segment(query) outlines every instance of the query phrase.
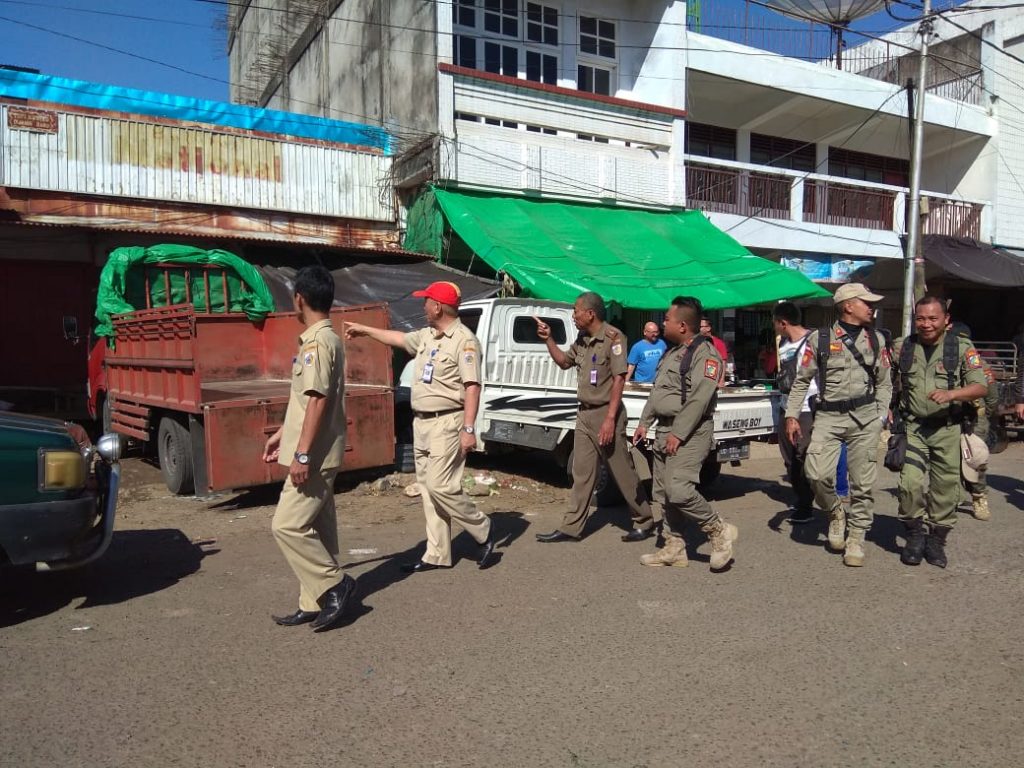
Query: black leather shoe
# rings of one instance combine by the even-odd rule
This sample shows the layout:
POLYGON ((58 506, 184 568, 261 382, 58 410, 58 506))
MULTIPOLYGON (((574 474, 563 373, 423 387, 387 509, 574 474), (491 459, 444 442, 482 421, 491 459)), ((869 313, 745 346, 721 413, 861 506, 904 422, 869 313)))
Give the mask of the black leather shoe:
POLYGON ((654 535, 654 530, 652 529, 643 530, 639 529, 634 529, 620 538, 624 542, 637 542, 645 540, 654 535))
POLYGON ((496 543, 494 524, 492 519, 487 539, 481 546, 478 561, 478 568, 485 569, 491 565, 497 560, 494 551, 496 543))
POLYGON ((297 626, 314 621, 320 613, 316 611, 304 611, 300 609, 292 614, 285 616, 271 616, 275 623, 281 626, 297 626))
POLYGON ((536 540, 543 543, 566 542, 575 542, 580 539, 569 535, 559 530, 556 530, 549 533, 541 534, 536 534, 536 540))
POLYGON ((346 574, 340 583, 323 594, 321 610, 318 617, 313 621, 311 629, 315 632, 322 632, 336 625, 342 617, 347 603, 355 591, 356 581, 346 574))
POLYGON ((408 563, 402 564, 401 569, 404 573, 420 573, 448 567, 428 563, 421 560, 414 563, 408 563))

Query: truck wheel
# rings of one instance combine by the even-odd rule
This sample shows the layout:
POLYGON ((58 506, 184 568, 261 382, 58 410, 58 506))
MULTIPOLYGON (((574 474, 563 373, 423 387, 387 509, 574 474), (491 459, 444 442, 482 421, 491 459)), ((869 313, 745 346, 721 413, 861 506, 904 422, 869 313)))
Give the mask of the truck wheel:
POLYGON ((193 457, 191 439, 188 429, 175 419, 165 416, 160 421, 157 444, 159 464, 168 489, 173 493, 179 495, 190 495, 195 491, 193 457))
MULTIPOLYGON (((606 465, 602 462, 598 469, 598 477, 594 492, 595 499, 598 507, 614 507, 624 505, 624 499, 612 477, 606 465)), ((572 473, 573 467, 574 452, 570 451, 566 466, 567 478, 571 487, 573 479, 572 473)))
POLYGON ((699 482, 699 490, 704 491, 708 489, 720 475, 721 471, 721 463, 718 462, 716 456, 712 455, 705 461, 701 467, 699 482))

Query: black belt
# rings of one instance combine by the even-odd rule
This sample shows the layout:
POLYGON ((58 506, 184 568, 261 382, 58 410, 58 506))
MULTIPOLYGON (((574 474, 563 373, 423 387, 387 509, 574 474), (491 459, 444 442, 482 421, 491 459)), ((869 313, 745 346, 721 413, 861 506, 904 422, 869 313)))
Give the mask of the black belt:
POLYGON ((916 417, 908 417, 906 420, 910 423, 927 428, 938 428, 947 427, 960 424, 960 419, 948 415, 946 416, 916 417))
POLYGON ((431 419, 456 413, 462 412, 463 408, 455 408, 434 412, 427 412, 413 411, 414 417, 422 419, 431 419))
POLYGON ((816 411, 821 412, 831 412, 846 413, 865 405, 871 404, 875 402, 875 395, 872 393, 860 397, 847 400, 837 401, 826 401, 819 399, 816 407, 816 411))
POLYGON ((591 410, 600 408, 604 408, 608 407, 609 403, 599 404, 593 404, 579 403, 579 410, 583 411, 586 410, 591 410))

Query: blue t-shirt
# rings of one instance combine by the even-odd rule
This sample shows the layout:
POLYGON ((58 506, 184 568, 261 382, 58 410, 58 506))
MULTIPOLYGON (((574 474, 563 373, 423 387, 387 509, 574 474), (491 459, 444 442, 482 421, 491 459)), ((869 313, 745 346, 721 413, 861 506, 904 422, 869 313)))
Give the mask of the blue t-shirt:
POLYGON ((631 380, 637 382, 653 382, 658 364, 667 347, 663 340, 659 339, 652 344, 645 339, 641 339, 632 346, 628 355, 627 363, 636 367, 631 380))

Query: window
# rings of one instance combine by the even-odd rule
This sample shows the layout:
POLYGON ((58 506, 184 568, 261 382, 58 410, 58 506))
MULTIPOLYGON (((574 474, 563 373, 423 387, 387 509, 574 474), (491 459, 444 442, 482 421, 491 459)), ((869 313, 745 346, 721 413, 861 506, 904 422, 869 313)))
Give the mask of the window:
POLYGON ((484 0, 484 28, 486 32, 511 37, 519 37, 519 29, 518 0, 484 0))
POLYGON ((559 42, 558 9, 554 7, 531 2, 526 2, 526 40, 530 42, 553 46, 557 46, 559 42))
POLYGON ((778 137, 753 133, 751 137, 750 150, 750 163, 770 166, 804 172, 814 172, 816 165, 816 150, 814 142, 809 143, 778 137))
POLYGON ((906 160, 830 147, 829 152, 828 172, 830 175, 903 187, 908 186, 909 174, 909 162, 906 160))
POLYGON ((486 42, 484 46, 484 71, 512 77, 518 77, 518 58, 519 50, 516 46, 490 42, 486 42))
POLYGON ((459 318, 462 324, 464 325, 476 335, 482 314, 482 309, 471 309, 469 310, 463 310, 459 312, 459 318))
POLYGON ((580 33, 579 40, 581 53, 612 59, 616 59, 616 27, 614 22, 604 20, 586 16, 580 16, 580 33))
MULTIPOLYGON (((533 317, 516 317, 513 322, 513 341, 517 343, 542 345, 546 343, 537 336, 537 325, 533 317)), ((551 335, 558 346, 564 345, 566 341, 566 329, 563 320, 559 318, 540 317, 541 321, 550 327, 551 335)))
POLYGON ((462 26, 472 28, 476 27, 476 10, 475 8, 476 0, 456 0, 455 24, 462 26))
POLYGON ((685 153, 693 155, 729 160, 736 160, 736 130, 711 125, 687 122, 685 128, 685 153))
POLYGON ((608 69, 589 65, 579 64, 578 71, 577 89, 581 91, 613 96, 611 83, 613 72, 608 69))
POLYGON ((477 40, 472 37, 464 35, 455 35, 455 63, 459 66, 473 69, 477 69, 477 40))
POLYGON ((526 80, 553 85, 557 85, 558 73, 558 56, 532 51, 526 51, 526 80))

